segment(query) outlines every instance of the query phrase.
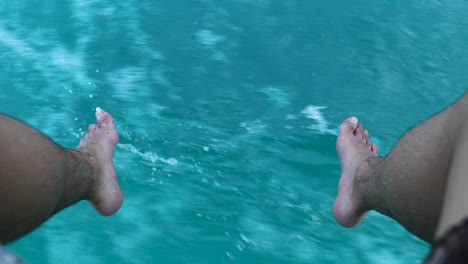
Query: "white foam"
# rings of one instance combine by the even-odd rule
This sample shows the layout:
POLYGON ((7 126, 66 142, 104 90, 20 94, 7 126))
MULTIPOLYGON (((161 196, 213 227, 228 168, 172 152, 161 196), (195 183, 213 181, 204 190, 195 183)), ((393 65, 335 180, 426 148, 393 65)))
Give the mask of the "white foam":
MULTIPOLYGON (((62 46, 63 44, 48 39, 45 31, 40 31, 30 39, 22 39, 14 33, 3 27, 0 20, 0 44, 5 46, 13 52, 15 56, 28 60, 35 69, 40 72, 49 87, 60 86, 64 83, 73 82, 79 84, 87 83, 92 81, 87 74, 85 65, 83 61, 84 53, 79 47, 75 51, 71 51, 62 46), (44 51, 39 51, 39 49, 44 49, 44 51)), ((46 98, 50 96, 57 96, 55 89, 44 89, 36 90, 35 88, 34 93, 28 93, 28 96, 35 97, 46 98)), ((81 85, 80 90, 85 90, 95 89, 95 87, 81 85)), ((67 88, 70 94, 72 94, 72 90, 67 88)), ((67 96, 62 99, 66 100, 67 96)))
POLYGON ((315 124, 310 125, 308 128, 314 130, 315 130, 323 134, 327 134, 338 135, 338 130, 336 129, 330 129, 328 126, 328 122, 324 116, 322 112, 322 110, 328 108, 324 106, 318 106, 310 105, 305 108, 305 109, 300 112, 305 115, 306 118, 311 119, 315 121, 315 124))
POLYGON ((308 105, 305 109, 300 112, 305 115, 306 118, 312 119, 317 121, 321 121, 325 120, 322 113, 321 112, 322 109, 326 109, 328 107, 320 106, 308 105))
POLYGON ((146 161, 150 161, 153 165, 157 162, 162 162, 172 166, 176 166, 178 163, 177 159, 173 158, 167 158, 167 159, 160 157, 155 153, 149 151, 143 152, 137 149, 137 148, 130 144, 118 144, 117 148, 128 151, 141 157, 146 161))

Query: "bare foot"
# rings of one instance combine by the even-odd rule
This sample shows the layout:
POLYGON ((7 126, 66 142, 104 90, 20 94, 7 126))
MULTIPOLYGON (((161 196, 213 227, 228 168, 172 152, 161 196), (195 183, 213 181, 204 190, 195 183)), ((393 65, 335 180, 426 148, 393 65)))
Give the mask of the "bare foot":
POLYGON ((112 116, 100 108, 96 108, 96 113, 97 125, 91 125, 88 132, 81 141, 78 149, 89 153, 96 159, 93 163, 94 166, 96 179, 92 188, 89 199, 99 213, 106 216, 114 214, 121 206, 123 198, 122 192, 116 178, 116 174, 112 160, 119 137, 115 128, 112 116))
POLYGON ((362 177, 369 173, 369 165, 367 161, 370 157, 376 157, 378 153, 376 145, 371 142, 368 137, 368 131, 363 129, 362 125, 358 124, 357 117, 352 117, 347 119, 341 124, 340 131, 337 141, 336 146, 342 168, 342 172, 338 186, 338 194, 333 206, 333 211, 336 221, 340 224, 346 227, 351 227, 357 225, 362 219, 365 212, 363 209, 363 194, 355 188, 355 183, 362 177))

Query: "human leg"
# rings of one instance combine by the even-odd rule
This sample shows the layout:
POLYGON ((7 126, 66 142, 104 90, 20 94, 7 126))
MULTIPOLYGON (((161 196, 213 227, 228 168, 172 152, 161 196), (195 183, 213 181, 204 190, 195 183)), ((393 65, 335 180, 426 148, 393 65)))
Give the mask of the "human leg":
POLYGON ((118 136, 113 124, 113 118, 108 114, 100 109, 96 111, 97 125, 92 125, 77 149, 64 149, 56 144, 36 130, 23 123, 6 116, 0 115, 0 169, 0 243, 6 243, 16 239, 31 231, 57 212, 81 200, 89 200, 102 215, 110 215, 118 210, 122 202, 122 194, 117 182, 114 168, 112 162, 112 157, 118 140, 118 136))
POLYGON ((376 157, 375 148, 369 148, 373 144, 368 142, 368 136, 360 125, 351 123, 349 119, 343 122, 337 142, 337 148, 342 167, 342 171, 338 191, 338 195, 333 208, 335 217, 340 224, 350 227, 356 225, 367 211, 376 210, 396 220, 410 231, 422 239, 429 241, 433 240, 442 206, 445 191, 445 187, 460 129, 460 125, 468 112, 468 96, 465 95, 455 103, 441 112, 420 124, 405 134, 386 157, 376 157))

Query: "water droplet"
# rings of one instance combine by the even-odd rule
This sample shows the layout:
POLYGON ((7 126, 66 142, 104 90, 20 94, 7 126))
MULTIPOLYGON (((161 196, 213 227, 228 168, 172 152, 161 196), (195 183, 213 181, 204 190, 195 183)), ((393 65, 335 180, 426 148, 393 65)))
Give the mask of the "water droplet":
POLYGON ((229 252, 226 252, 227 256, 232 260, 235 260, 235 258, 233 254, 229 252))

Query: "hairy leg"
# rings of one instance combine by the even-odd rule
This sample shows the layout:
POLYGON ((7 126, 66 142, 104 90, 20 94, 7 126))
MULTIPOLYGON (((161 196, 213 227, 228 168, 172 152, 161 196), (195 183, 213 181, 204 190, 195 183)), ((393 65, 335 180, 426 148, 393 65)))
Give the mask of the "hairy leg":
POLYGON ((77 149, 65 149, 59 146, 36 130, 25 124, 9 117, 0 115, 0 169, 0 243, 6 243, 21 237, 40 225, 55 213, 81 200, 89 200, 102 215, 109 215, 117 211, 122 202, 122 194, 117 182, 114 168, 112 162, 112 158, 118 138, 111 116, 99 108, 96 112, 97 125, 92 125, 77 149))
POLYGON ((343 123, 337 143, 337 147, 342 167, 342 174, 340 180, 338 195, 334 205, 334 211, 335 217, 340 224, 350 227, 356 225, 367 211, 376 210, 396 220, 414 234, 424 240, 429 241, 433 240, 441 211, 445 188, 460 130, 460 125, 464 120, 468 107, 468 96, 465 95, 453 105, 415 127, 405 134, 386 157, 375 157, 370 149, 366 152, 362 141, 369 140, 358 125, 354 126, 346 121, 343 123))

